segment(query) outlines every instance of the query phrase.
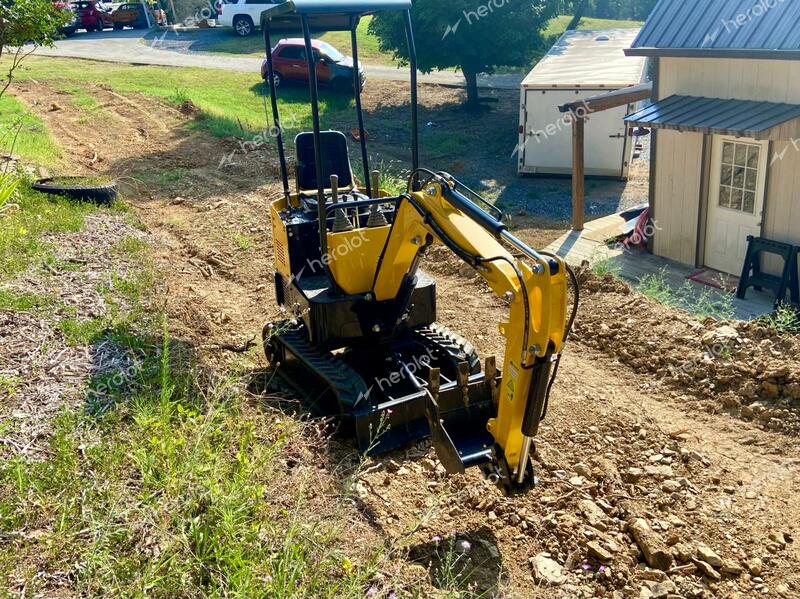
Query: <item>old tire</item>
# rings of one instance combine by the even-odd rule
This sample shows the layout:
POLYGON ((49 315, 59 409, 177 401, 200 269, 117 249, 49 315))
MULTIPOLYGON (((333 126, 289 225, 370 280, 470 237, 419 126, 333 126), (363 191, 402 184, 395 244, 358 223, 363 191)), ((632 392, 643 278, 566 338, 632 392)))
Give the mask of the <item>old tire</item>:
POLYGON ((254 24, 251 18, 246 15, 237 15, 233 20, 232 24, 236 34, 242 37, 246 37, 252 34, 254 30, 254 24))
POLYGON ((32 189, 38 192, 62 196, 77 200, 92 202, 98 204, 110 204, 117 196, 117 188, 115 182, 100 185, 83 183, 84 177, 59 177, 58 181, 51 178, 38 180, 31 185, 32 189))

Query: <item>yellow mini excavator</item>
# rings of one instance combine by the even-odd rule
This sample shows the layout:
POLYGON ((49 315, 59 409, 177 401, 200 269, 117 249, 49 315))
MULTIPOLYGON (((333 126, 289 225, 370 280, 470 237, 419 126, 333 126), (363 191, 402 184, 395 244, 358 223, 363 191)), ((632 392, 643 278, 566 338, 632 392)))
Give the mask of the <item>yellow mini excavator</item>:
POLYGON ((276 298, 290 314, 286 320, 266 324, 263 335, 265 354, 280 376, 297 389, 315 413, 339 416, 342 429, 355 436, 360 450, 379 454, 429 436, 446 471, 456 473, 476 465, 508 495, 529 489, 535 482, 531 457, 539 423, 543 419, 559 358, 577 308, 577 281, 562 259, 533 250, 509 232, 497 208, 447 173, 418 167, 416 58, 409 0, 290 0, 267 8, 262 17, 270 93, 284 193, 269 206, 273 230, 276 298), (380 189, 379 173, 370 171, 362 111, 356 28, 362 15, 389 10, 402 11, 410 52, 412 169, 406 192, 393 196, 380 189), (508 322, 499 323, 499 332, 506 340, 502 370, 488 357, 483 364, 470 344, 436 323, 436 281, 417 267, 431 245, 440 243, 476 270, 509 308, 508 322), (345 135, 320 129, 316 70, 326 59, 313 46, 311 33, 324 30, 350 31, 354 64, 352 88, 355 98, 363 175, 359 183, 352 172, 345 135), (296 188, 291 191, 280 123, 270 41, 270 23, 298 22, 305 40, 313 129, 296 136, 296 188), (568 276, 574 287, 572 308, 568 316, 568 276))

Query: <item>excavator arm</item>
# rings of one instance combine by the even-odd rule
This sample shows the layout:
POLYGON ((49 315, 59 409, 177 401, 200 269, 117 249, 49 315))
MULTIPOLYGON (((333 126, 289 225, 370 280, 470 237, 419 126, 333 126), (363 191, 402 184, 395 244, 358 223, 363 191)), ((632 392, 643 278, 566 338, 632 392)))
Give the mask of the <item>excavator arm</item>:
MULTIPOLYGON (((524 490, 533 484, 532 467, 529 460, 534 438, 545 409, 555 363, 560 355, 568 326, 567 309, 567 265, 559 258, 538 253, 509 233, 504 224, 459 189, 460 184, 445 173, 432 175, 421 191, 409 192, 401 199, 375 273, 373 292, 377 301, 397 301, 398 324, 402 319, 410 296, 407 290, 413 288, 417 265, 426 248, 433 243, 441 243, 478 271, 493 291, 509 305, 508 320, 499 324, 499 331, 506 341, 504 361, 496 415, 485 424, 494 439, 493 462, 488 474, 509 492, 524 490)), ((438 415, 435 393, 429 389, 428 417, 434 444, 441 461, 450 472, 464 471, 458 452, 438 415)))

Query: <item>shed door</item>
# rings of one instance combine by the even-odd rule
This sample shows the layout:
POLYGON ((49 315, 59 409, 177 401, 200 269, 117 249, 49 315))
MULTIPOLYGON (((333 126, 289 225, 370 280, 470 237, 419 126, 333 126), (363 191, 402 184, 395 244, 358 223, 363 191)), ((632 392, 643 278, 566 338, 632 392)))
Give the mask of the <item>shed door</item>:
POLYGON ((763 210, 768 148, 769 143, 740 138, 715 136, 713 142, 705 254, 705 265, 728 274, 739 275, 743 266, 747 245, 747 235, 760 236, 763 210))

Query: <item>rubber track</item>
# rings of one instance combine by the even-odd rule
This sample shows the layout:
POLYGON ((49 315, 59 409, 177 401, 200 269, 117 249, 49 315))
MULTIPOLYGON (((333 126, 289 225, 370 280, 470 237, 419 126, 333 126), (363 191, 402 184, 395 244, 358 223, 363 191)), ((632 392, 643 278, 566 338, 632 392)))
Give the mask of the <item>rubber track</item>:
MULTIPOLYGON (((320 352, 310 344, 302 327, 297 329, 285 329, 270 340, 271 344, 281 343, 305 364, 309 365, 317 375, 330 385, 341 402, 352 407, 369 394, 369 389, 361 376, 340 358, 327 353, 320 352)), ((468 362, 471 375, 481 372, 480 359, 473 347, 469 342, 440 325, 434 324, 429 326, 415 329, 412 333, 416 340, 429 349, 433 356, 453 360, 454 366, 463 361, 468 362)))
POLYGON ((424 345, 443 352, 451 359, 457 363, 465 360, 469 365, 469 374, 477 374, 482 370, 479 356, 470 342, 441 325, 435 323, 429 326, 417 329, 413 332, 424 345))
MULTIPOLYGON (((285 330, 277 335, 278 342, 282 344, 305 364, 309 365, 317 375, 322 378, 333 388, 336 395, 343 404, 355 406, 357 402, 367 396, 369 391, 365 383, 359 374, 342 360, 328 353, 321 353, 310 344, 303 328, 294 330, 285 330)), ((270 343, 276 343, 273 338, 270 343)))

